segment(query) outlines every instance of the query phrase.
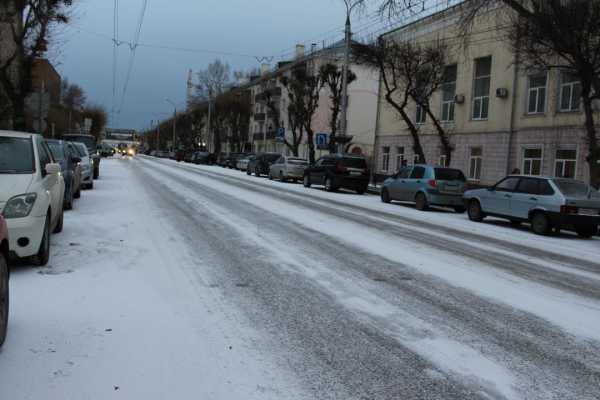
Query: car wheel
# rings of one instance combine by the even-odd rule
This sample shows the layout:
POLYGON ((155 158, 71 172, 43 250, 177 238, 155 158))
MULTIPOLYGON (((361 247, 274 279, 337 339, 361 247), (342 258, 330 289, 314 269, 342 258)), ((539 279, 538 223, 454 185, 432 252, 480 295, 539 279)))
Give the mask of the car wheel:
POLYGON ((454 211, 459 214, 464 214, 466 211, 466 207, 462 206, 457 206, 453 207, 454 211))
POLYGON ((382 202, 387 204, 391 203, 391 198, 389 192, 387 188, 383 188, 383 189, 381 192, 381 200, 382 202))
POLYGON ((274 179, 272 174, 270 170, 269 172, 268 179, 271 180, 273 180, 274 179))
POLYGON ((305 175, 303 179, 303 183, 304 187, 309 188, 311 187, 311 183, 309 175, 305 175))
POLYGON ((0 252, 0 348, 4 342, 6 337, 8 321, 9 309, 9 272, 6 258, 0 252))
POLYGON ((282 172, 280 171, 279 179, 281 182, 285 182, 287 181, 284 176, 282 172))
POLYGON ((331 178, 329 177, 327 177, 325 181, 325 187, 326 191, 330 192, 334 192, 336 189, 331 178))
POLYGON ((539 235, 548 235, 550 232, 552 227, 549 219, 545 213, 541 212, 535 212, 531 218, 531 225, 533 232, 539 235))
POLYGON ((469 203, 468 208, 468 216, 471 221, 478 222, 482 222, 485 217, 480 204, 479 201, 475 200, 471 200, 469 203))
POLYGON ((260 177, 260 172, 258 167, 256 167, 254 172, 256 177, 260 177))
POLYGON ((577 226, 576 225, 575 230, 578 235, 579 236, 583 238, 590 238, 598 233, 598 226, 596 225, 585 225, 583 226, 577 226))
POLYGON ((365 195, 363 194, 367 191, 366 190, 365 188, 359 188, 361 189, 356 189, 356 193, 360 195, 365 195))
POLYGON ((54 234, 62 232, 63 228, 64 218, 64 213, 61 209, 61 212, 58 223, 53 231, 54 234))
POLYGON ((249 177, 251 174, 251 173, 250 169, 248 169, 247 168, 246 173, 249 177))
POLYGON ((50 254, 50 222, 51 220, 50 215, 47 215, 44 227, 43 238, 38 252, 39 253, 32 257, 32 261, 35 265, 40 266, 44 266, 48 263, 50 254))
POLYGON ((429 209, 429 205, 426 196, 422 193, 418 193, 415 198, 415 200, 416 208, 421 211, 426 211, 429 209))

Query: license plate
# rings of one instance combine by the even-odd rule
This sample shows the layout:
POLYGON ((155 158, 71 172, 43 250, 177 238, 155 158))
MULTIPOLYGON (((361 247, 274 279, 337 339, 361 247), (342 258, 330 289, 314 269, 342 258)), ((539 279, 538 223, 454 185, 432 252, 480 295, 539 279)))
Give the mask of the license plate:
POLYGON ((583 208, 580 208, 579 210, 579 214, 582 215, 596 216, 600 214, 599 210, 583 208))

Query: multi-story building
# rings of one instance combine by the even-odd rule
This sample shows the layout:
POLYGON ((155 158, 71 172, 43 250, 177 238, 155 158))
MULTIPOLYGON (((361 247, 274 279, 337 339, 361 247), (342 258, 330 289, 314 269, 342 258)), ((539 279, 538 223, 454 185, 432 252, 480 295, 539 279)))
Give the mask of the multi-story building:
MULTIPOLYGON (((15 28, 20 31, 22 23, 14 8, 15 4, 9 1, 0 3, 0 66, 4 66, 5 64, 9 63, 9 59, 13 57, 16 47, 12 37, 12 29, 15 28)), ((11 112, 8 100, 0 84, 0 127, 12 128, 12 121, 9 117, 11 112)), ((11 62, 8 70, 9 76, 15 83, 20 66, 20 60, 18 57, 11 62)))
MULTIPOLYGON (((288 62, 279 63, 274 71, 270 71, 267 65, 263 65, 260 76, 254 77, 246 86, 252 93, 251 99, 253 112, 250 121, 250 133, 254 151, 270 151, 291 154, 290 150, 278 136, 278 131, 284 134, 288 142, 292 142, 292 133, 289 126, 288 115, 289 98, 287 90, 281 82, 281 76, 290 76, 294 67, 303 64, 313 74, 317 74, 321 66, 328 63, 342 67, 343 49, 339 44, 334 46, 317 51, 313 49, 306 55, 304 45, 297 45, 295 60, 288 62)), ((348 88, 348 113, 347 134, 353 138, 348 150, 354 153, 371 156, 373 152, 374 130, 377 115, 378 83, 377 73, 369 67, 352 63, 350 67, 358 78, 348 88)), ((318 134, 328 136, 330 132, 331 106, 330 91, 325 87, 320 91, 319 104, 312 121, 312 128, 315 133, 315 141, 318 134)), ((299 156, 308 157, 307 134, 303 132, 303 139, 299 148, 299 156)), ((328 152, 325 148, 317 150, 316 157, 328 152)))
MULTIPOLYGON (((506 10, 499 6, 479 16, 473 25, 470 35, 466 41, 460 34, 460 5, 425 18, 383 35, 384 40, 406 40, 425 45, 441 40, 449 47, 449 59, 446 68, 446 81, 441 90, 432 97, 430 106, 448 133, 453 147, 451 166, 462 169, 470 180, 482 184, 490 184, 517 169, 523 174, 561 176, 587 180, 589 175, 586 159, 588 147, 583 114, 580 104, 580 83, 565 70, 529 71, 519 61, 506 37, 506 10)), ((415 159, 410 135, 405 125, 385 100, 381 91, 376 130, 376 171, 381 174, 392 174, 404 162, 412 163, 415 159)), ((415 104, 410 104, 409 111, 418 127, 427 162, 434 164, 446 164, 439 138, 433 125, 415 104)))

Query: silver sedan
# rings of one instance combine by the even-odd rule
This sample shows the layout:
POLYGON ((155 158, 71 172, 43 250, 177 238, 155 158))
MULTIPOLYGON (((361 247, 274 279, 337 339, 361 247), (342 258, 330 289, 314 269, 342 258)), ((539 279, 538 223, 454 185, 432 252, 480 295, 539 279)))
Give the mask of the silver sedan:
POLYGON ((288 180, 296 181, 302 179, 304 174, 304 170, 308 167, 308 161, 304 159, 292 156, 281 156, 275 163, 270 166, 269 173, 269 180, 278 179, 284 182, 288 180))

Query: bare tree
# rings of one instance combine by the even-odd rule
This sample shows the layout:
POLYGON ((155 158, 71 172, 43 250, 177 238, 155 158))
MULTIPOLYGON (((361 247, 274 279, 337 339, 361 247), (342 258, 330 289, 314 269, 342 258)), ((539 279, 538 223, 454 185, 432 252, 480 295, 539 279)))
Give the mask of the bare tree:
POLYGON ((72 0, 0 0, 0 32, 8 31, 8 39, 9 45, 2 49, 3 53, 0 59, 0 91, 3 97, 9 101, 9 119, 13 121, 13 129, 26 130, 25 100, 32 90, 32 70, 35 59, 47 51, 48 41, 52 30, 56 25, 68 22, 67 10, 72 4, 72 0))
MULTIPOLYGON (((289 99, 288 116, 290 127, 306 131, 309 151, 309 159, 310 163, 314 163, 315 159, 314 134, 312 126, 312 120, 319 103, 320 91, 322 88, 322 83, 318 75, 312 74, 307 71, 307 65, 302 65, 295 68, 291 71, 291 76, 283 76, 279 79, 287 90, 289 99)), ((297 156, 298 151, 298 147, 295 143, 289 144, 286 138, 285 143, 297 156)), ((294 139, 298 138, 295 133, 294 139)), ((301 134, 297 136, 301 137, 301 134)))
POLYGON ((68 117, 67 130, 71 130, 73 127, 73 115, 75 114, 79 115, 79 113, 84 107, 86 100, 86 96, 84 91, 78 84, 72 84, 65 78, 61 83, 61 101, 67 112, 68 117))
POLYGON ((222 111, 224 115, 225 122, 231 133, 231 142, 235 151, 240 152, 245 150, 245 146, 248 141, 248 133, 251 108, 250 100, 248 91, 233 90, 222 95, 218 101, 220 102, 222 111))
MULTIPOLYGON (((337 143, 336 138, 338 127, 342 101, 343 83, 343 70, 335 64, 328 63, 321 66, 319 70, 319 77, 323 86, 329 89, 331 103, 330 112, 331 110, 330 122, 330 134, 329 149, 330 153, 336 152, 337 143)), ((348 70, 347 81, 348 85, 354 82, 357 78, 353 71, 348 70)))
POLYGON ((418 74, 421 63, 415 63, 410 59, 406 55, 411 44, 392 40, 385 41, 382 37, 373 42, 368 44, 355 43, 353 47, 355 56, 358 62, 375 67, 380 73, 386 102, 397 112, 406 125, 412 139, 413 152, 418 156, 421 163, 427 163, 419 135, 419 130, 415 123, 408 113, 407 107, 410 101, 418 90, 415 78, 418 74))
POLYGON ((97 141, 99 139, 102 131, 106 126, 108 118, 108 115, 104 107, 100 105, 89 105, 84 108, 82 112, 82 118, 90 118, 92 122, 90 130, 90 134, 96 137, 97 141))

